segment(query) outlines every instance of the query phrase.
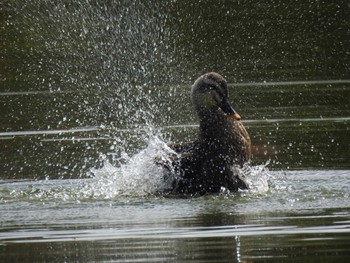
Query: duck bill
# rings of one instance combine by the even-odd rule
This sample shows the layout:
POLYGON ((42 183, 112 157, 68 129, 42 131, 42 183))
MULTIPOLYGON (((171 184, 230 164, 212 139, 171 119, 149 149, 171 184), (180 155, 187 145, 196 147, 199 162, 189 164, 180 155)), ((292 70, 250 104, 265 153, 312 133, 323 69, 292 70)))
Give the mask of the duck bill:
POLYGON ((229 115, 230 117, 231 118, 235 120, 241 120, 241 116, 237 113, 229 115))
POLYGON ((221 106, 220 108, 231 118, 235 120, 240 120, 241 118, 240 116, 233 108, 229 103, 228 101, 224 101, 221 106))

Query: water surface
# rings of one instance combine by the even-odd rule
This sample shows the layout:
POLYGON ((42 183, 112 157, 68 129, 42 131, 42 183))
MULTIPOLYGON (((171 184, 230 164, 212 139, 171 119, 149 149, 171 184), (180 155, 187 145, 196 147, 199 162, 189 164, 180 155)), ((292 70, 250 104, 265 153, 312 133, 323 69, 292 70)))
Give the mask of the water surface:
POLYGON ((271 260, 276 261, 314 260, 321 257, 326 261, 346 261, 349 256, 350 211, 348 207, 350 175, 348 171, 329 171, 309 171, 267 172, 259 173, 268 181, 269 189, 229 196, 225 195, 209 196, 191 199, 166 198, 161 196, 146 196, 142 197, 124 196, 109 197, 108 186, 104 195, 89 181, 93 179, 75 180, 65 180, 2 182, 0 186, 0 192, 2 200, 2 232, 0 239, 3 260, 9 259, 41 261, 51 260, 58 261, 114 261, 129 262, 170 261, 238 262, 271 260), (93 197, 92 189, 98 192, 98 197, 93 197))
POLYGON ((1 1, 0 47, 0 262, 285 262, 348 262, 350 255, 350 141, 349 137, 350 107, 350 69, 349 4, 345 1, 209 1, 109 1, 1 1), (250 166, 238 171, 244 173, 251 185, 251 190, 238 193, 223 193, 187 199, 161 194, 168 184, 162 178, 162 169, 153 163, 155 157, 166 157, 168 143, 192 140, 196 135, 198 122, 191 106, 189 95, 190 86, 198 76, 208 71, 218 71, 229 81, 230 100, 242 117, 253 141, 253 160, 250 166))

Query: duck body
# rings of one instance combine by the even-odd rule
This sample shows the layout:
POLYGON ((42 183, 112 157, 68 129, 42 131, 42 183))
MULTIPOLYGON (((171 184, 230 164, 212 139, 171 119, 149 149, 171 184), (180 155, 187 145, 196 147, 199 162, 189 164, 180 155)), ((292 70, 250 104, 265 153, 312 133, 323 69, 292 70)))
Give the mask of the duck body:
POLYGON ((250 139, 246 130, 240 120, 240 117, 231 106, 228 101, 228 95, 227 84, 224 78, 216 73, 212 72, 204 75, 197 79, 192 88, 192 101, 199 118, 200 123, 198 139, 192 143, 170 146, 178 154, 173 163, 177 177, 173 185, 173 192, 190 195, 212 193, 218 193, 222 187, 232 191, 238 191, 238 189, 247 189, 248 186, 244 180, 234 172, 233 166, 236 165, 242 166, 250 160, 250 139))

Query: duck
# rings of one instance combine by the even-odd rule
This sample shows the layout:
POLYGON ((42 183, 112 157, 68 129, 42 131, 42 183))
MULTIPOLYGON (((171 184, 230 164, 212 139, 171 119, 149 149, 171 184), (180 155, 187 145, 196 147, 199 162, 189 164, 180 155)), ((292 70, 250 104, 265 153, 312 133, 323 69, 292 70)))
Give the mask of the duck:
POLYGON ((199 126, 198 137, 195 141, 182 144, 174 144, 169 146, 177 155, 173 158, 172 165, 176 175, 172 185, 171 193, 181 194, 189 196, 203 195, 213 193, 218 193, 224 189, 234 192, 241 190, 249 189, 249 186, 245 179, 236 172, 235 166, 243 167, 245 164, 250 162, 251 156, 251 141, 248 133, 243 124, 240 116, 233 108, 229 102, 228 84, 224 77, 215 72, 209 72, 199 77, 192 86, 191 91, 191 100, 199 120, 199 126))

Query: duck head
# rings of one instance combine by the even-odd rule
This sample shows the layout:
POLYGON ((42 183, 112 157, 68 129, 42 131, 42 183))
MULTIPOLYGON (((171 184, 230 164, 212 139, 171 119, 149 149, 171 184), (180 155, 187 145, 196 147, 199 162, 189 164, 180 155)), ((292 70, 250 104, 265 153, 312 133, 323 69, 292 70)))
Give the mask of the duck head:
POLYGON ((199 115, 204 115, 208 112, 213 112, 220 111, 235 120, 240 120, 241 118, 239 114, 235 111, 228 101, 228 92, 227 83, 225 79, 219 74, 214 72, 210 72, 203 75, 198 78, 192 86, 191 95, 192 102, 199 115))

